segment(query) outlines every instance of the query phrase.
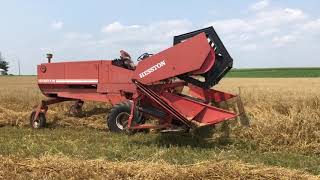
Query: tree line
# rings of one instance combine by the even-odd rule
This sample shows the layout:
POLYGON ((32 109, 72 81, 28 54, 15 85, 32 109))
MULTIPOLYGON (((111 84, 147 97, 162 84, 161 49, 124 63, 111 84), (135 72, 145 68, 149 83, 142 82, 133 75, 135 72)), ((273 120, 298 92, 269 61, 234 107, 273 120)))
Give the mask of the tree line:
POLYGON ((4 70, 2 71, 4 72, 0 72, 1 73, 3 73, 3 75, 7 75, 8 74, 9 64, 5 59, 0 51, 0 69, 4 70))

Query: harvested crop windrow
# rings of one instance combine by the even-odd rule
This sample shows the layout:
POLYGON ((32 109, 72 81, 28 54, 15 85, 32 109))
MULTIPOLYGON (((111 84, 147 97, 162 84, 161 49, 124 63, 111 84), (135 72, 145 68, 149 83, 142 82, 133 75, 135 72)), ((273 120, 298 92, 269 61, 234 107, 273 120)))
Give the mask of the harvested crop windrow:
POLYGON ((261 165, 252 165, 236 161, 222 161, 212 162, 208 161, 200 163, 185 166, 181 165, 172 165, 164 163, 130 162, 110 162, 103 160, 84 160, 50 156, 51 157, 42 157, 38 159, 31 159, 8 157, 0 157, 0 178, 27 179, 33 178, 50 179, 65 179, 69 178, 80 179, 136 179, 319 179, 320 177, 316 176, 300 171, 261 165))

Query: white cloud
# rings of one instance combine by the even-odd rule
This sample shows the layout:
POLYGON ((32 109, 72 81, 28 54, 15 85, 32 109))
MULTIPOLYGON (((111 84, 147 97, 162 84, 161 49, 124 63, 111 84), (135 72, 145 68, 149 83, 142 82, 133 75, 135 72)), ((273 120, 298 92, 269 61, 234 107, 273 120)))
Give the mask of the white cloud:
POLYGON ((257 44, 253 43, 248 43, 250 44, 244 44, 241 48, 242 50, 247 51, 253 51, 257 49, 257 44))
POLYGON ((64 23, 61 21, 56 21, 52 23, 51 26, 52 29, 59 30, 63 28, 64 23))
MULTIPOLYGON (((217 31, 223 38, 226 44, 235 49, 242 50, 255 50, 261 48, 271 47, 276 44, 276 47, 284 46, 298 39, 294 36, 298 36, 302 26, 309 17, 300 9, 284 8, 273 8, 271 7, 267 9, 260 9, 260 11, 257 11, 252 15, 248 17, 240 19, 227 19, 215 21, 206 24, 206 26, 214 26, 217 31)), ((314 22, 310 22, 308 26, 313 27, 317 27, 317 21, 312 21, 314 22)))
POLYGON ((267 36, 271 35, 280 31, 279 29, 275 28, 268 28, 263 30, 258 32, 259 35, 263 36, 267 36))
POLYGON ((102 32, 109 33, 120 32, 126 30, 131 30, 140 28, 140 26, 138 25, 133 25, 127 26, 123 25, 119 22, 112 22, 114 23, 109 24, 102 28, 102 32))
POLYGON ((226 19, 228 20, 223 20, 210 22, 205 25, 206 26, 213 26, 220 31, 224 33, 242 32, 249 32, 255 30, 255 25, 246 20, 242 19, 226 19))
POLYGON ((65 39, 74 40, 79 39, 81 40, 90 39, 94 36, 92 34, 86 33, 70 32, 65 34, 65 39))
POLYGON ((275 46, 280 47, 285 45, 288 44, 295 42, 297 39, 297 37, 293 35, 285 35, 283 36, 277 36, 272 39, 272 43, 273 42, 275 46))
POLYGON ((256 14, 256 17, 252 20, 255 25, 260 25, 272 27, 275 27, 292 23, 303 22, 306 18, 307 17, 303 11, 299 9, 283 8, 279 8, 275 9, 267 11, 261 11, 256 14))
POLYGON ((255 13, 253 16, 241 19, 227 19, 210 22, 204 26, 213 26, 220 32, 224 34, 230 34, 237 35, 245 33, 249 33, 258 34, 265 36, 267 35, 271 35, 280 31, 282 31, 298 24, 304 23, 307 18, 307 16, 303 11, 299 9, 283 8, 274 8, 276 9, 263 10, 255 13))
POLYGON ((53 49, 51 48, 45 47, 41 47, 40 50, 42 54, 51 53, 53 53, 53 49))
POLYGON ((247 7, 251 10, 248 15, 241 18, 232 18, 220 19, 207 23, 206 26, 213 25, 228 50, 235 60, 234 63, 236 67, 265 67, 306 66, 315 66, 315 64, 319 65, 318 56, 309 56, 307 55, 319 52, 320 30, 320 17, 314 18, 309 14, 301 9, 293 7, 275 7, 271 5, 270 1, 267 3, 260 1, 259 5, 247 7))
POLYGON ((136 58, 145 52, 156 53, 172 46, 173 40, 173 36, 188 32, 194 29, 193 25, 189 20, 178 19, 174 20, 171 20, 155 22, 148 24, 143 24, 137 25, 133 24, 125 24, 121 22, 114 22, 106 25, 101 28, 102 33, 95 35, 87 33, 71 32, 64 34, 63 38, 59 43, 54 46, 56 52, 65 52, 64 57, 66 59, 78 59, 77 56, 90 59, 110 59, 118 57, 121 49, 128 51, 134 59, 136 58))
POLYGON ((264 9, 269 6, 270 3, 269 0, 262 0, 253 4, 248 8, 251 10, 258 11, 264 9))
POLYGON ((140 50, 156 52, 165 48, 166 48, 172 44, 172 39, 174 35, 178 35, 190 31, 192 28, 192 23, 186 20, 169 20, 167 21, 162 21, 144 25, 125 25, 119 22, 114 22, 103 27, 102 31, 105 37, 104 40, 100 40, 100 41, 96 43, 100 46, 104 46, 108 45, 121 47, 133 46, 136 48, 140 48, 140 50))
POLYGON ((309 21, 303 25, 303 29, 309 32, 316 33, 320 33, 320 18, 315 20, 309 21))

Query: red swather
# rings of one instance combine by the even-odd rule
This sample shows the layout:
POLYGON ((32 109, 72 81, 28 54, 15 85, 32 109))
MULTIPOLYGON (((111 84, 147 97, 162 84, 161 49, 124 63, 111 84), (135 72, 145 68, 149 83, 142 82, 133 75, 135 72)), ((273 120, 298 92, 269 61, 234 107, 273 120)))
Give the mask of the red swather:
POLYGON ((105 102, 115 105, 108 117, 107 122, 110 130, 117 132, 125 130, 132 132, 136 129, 144 129, 153 128, 165 131, 185 131, 202 126, 212 125, 228 119, 234 118, 236 114, 212 106, 211 102, 222 102, 234 97, 233 95, 211 89, 232 67, 232 59, 212 27, 211 27, 174 37, 174 46, 154 55, 146 54, 139 62, 134 71, 119 65, 120 60, 100 60, 54 63, 44 63, 38 66, 38 81, 39 87, 43 94, 51 99, 44 100, 32 114, 31 119, 31 125, 35 128, 45 127, 45 114, 50 104, 66 101, 76 101, 70 111, 75 112, 80 111, 84 100, 105 102), (158 119, 156 124, 146 124, 146 119, 158 119))

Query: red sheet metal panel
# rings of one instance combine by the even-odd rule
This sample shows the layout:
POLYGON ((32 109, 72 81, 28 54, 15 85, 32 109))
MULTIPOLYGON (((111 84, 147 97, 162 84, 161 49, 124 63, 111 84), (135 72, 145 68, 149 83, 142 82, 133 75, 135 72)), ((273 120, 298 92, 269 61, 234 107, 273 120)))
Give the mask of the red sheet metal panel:
POLYGON ((188 86, 189 88, 189 92, 191 96, 197 98, 205 100, 217 102, 217 103, 229 100, 230 99, 236 97, 236 95, 231 94, 219 91, 212 89, 203 89, 193 85, 189 84, 188 86))
POLYGON ((101 61, 93 61, 89 62, 75 62, 65 63, 65 78, 68 79, 98 79, 98 70, 99 66, 101 63, 101 61))
POLYGON ((98 78, 99 66, 101 63, 101 61, 80 61, 79 62, 75 62, 53 63, 44 63, 40 65, 38 65, 38 84, 97 84, 98 82, 98 78))
MULTIPOLYGON (((133 78, 144 84, 155 82, 189 72, 195 71, 200 69, 204 63, 211 49, 210 45, 208 44, 207 39, 204 33, 202 33, 179 44, 161 52, 150 57, 140 62, 137 67, 134 74, 133 78)), ((212 60, 213 62, 209 62, 208 64, 214 63, 214 57, 212 60)))
POLYGON ((111 65, 111 61, 102 61, 102 62, 99 67, 99 84, 101 84, 109 82, 109 69, 111 65))
POLYGON ((177 95, 171 93, 165 92, 162 96, 169 102, 172 107, 173 107, 180 113, 188 119, 197 121, 197 122, 209 125, 210 124, 215 124, 225 120, 233 118, 237 116, 236 114, 228 111, 211 106, 210 105, 195 101, 188 98, 177 95))
POLYGON ((119 93, 120 91, 135 92, 135 87, 133 83, 132 82, 132 78, 134 71, 130 70, 120 67, 112 65, 110 60, 110 62, 103 62, 100 67, 99 72, 99 82, 97 91, 100 93, 119 93))
POLYGON ((54 63, 46 63, 37 66, 38 79, 64 79, 65 77, 65 64, 59 63, 60 64, 54 63))
POLYGON ((203 74, 210 70, 210 69, 214 64, 215 60, 214 62, 215 58, 215 53, 213 49, 211 49, 210 52, 205 61, 202 65, 200 69, 192 72, 192 74, 196 75, 199 74, 203 74))
POLYGON ((110 74, 109 75, 109 82, 112 83, 119 83, 123 84, 132 83, 132 78, 134 71, 124 68, 112 65, 109 69, 110 74))
POLYGON ((180 96, 175 95, 171 93, 166 92, 161 95, 166 99, 166 100, 170 102, 170 106, 171 105, 180 113, 185 117, 190 120, 191 120, 206 107, 203 105, 189 101, 186 100, 180 96))
POLYGON ((58 97, 69 98, 74 99, 89 100, 93 101, 104 102, 108 103, 115 104, 122 102, 126 99, 125 98, 119 94, 109 94, 91 93, 90 93, 72 92, 59 92, 57 93, 58 97))
POLYGON ((212 124, 216 124, 225 120, 231 119, 236 117, 237 115, 237 114, 220 109, 212 106, 207 106, 204 110, 195 117, 194 120, 204 124, 210 125, 212 124))

